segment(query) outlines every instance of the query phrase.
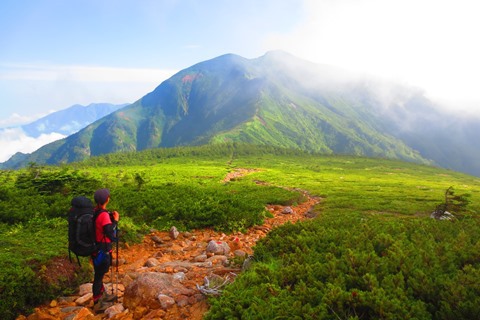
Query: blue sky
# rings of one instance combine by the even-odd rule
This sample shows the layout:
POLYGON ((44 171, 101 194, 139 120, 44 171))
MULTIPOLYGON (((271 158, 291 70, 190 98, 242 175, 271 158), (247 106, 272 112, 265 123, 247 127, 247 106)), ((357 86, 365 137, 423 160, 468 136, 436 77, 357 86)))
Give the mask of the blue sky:
POLYGON ((227 53, 235 53, 248 58, 255 58, 270 50, 283 49, 297 56, 314 62, 330 64, 387 77, 424 88, 428 95, 457 110, 480 110, 478 80, 480 72, 478 34, 480 26, 476 1, 470 0, 280 0, 42 0, 1 0, 0 6, 0 128, 32 120, 55 110, 63 109, 77 103, 85 105, 95 102, 125 103, 135 101, 150 91, 175 72, 199 62, 227 53))

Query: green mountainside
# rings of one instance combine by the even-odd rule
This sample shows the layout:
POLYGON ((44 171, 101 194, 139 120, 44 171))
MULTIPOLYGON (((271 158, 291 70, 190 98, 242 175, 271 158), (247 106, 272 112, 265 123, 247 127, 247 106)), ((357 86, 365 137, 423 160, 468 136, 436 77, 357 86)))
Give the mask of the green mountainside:
POLYGON ((293 148, 328 154, 347 154, 374 157, 393 158, 427 164, 434 164, 480 176, 480 167, 471 157, 480 154, 478 147, 472 147, 468 142, 474 132, 465 134, 461 123, 457 128, 458 134, 451 136, 440 126, 441 122, 428 122, 429 116, 449 118, 435 111, 435 105, 424 97, 418 90, 380 82, 350 74, 342 70, 315 64, 299 59, 284 52, 274 51, 255 59, 246 59, 236 55, 229 54, 199 63, 181 71, 162 83, 153 91, 134 103, 103 118, 71 136, 43 147, 30 155, 18 154, 3 164, 2 168, 18 168, 33 162, 40 164, 57 164, 83 160, 91 156, 124 151, 137 151, 151 148, 216 143, 237 142, 293 148), (424 122, 418 123, 410 122, 419 113, 427 116, 424 122), (447 133, 448 138, 439 143, 445 134, 438 136, 439 131, 447 133), (463 146, 459 139, 466 142, 463 146))

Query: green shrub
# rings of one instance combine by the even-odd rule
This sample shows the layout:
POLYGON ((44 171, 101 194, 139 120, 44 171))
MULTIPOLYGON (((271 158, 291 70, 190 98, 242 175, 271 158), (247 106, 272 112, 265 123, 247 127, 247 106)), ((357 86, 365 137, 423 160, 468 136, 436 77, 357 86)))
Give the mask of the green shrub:
POLYGON ((479 221, 436 221, 432 219, 387 219, 377 216, 366 217, 359 214, 337 216, 325 213, 313 222, 286 225, 272 231, 268 237, 260 241, 255 249, 255 260, 254 267, 237 278, 234 285, 227 287, 223 296, 211 301, 212 306, 205 319, 239 318, 258 319, 288 318, 317 319, 471 319, 480 313, 480 246, 479 221))

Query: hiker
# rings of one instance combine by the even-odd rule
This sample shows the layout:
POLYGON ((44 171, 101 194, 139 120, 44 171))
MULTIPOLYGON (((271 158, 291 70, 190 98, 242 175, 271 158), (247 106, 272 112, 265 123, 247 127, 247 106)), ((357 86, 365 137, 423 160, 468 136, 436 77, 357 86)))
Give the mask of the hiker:
POLYGON ((92 255, 92 259, 94 267, 94 280, 92 289, 93 293, 94 307, 94 311, 102 311, 108 307, 108 302, 112 302, 117 299, 116 295, 105 293, 105 287, 103 283, 103 278, 106 273, 108 273, 112 263, 112 243, 117 241, 116 228, 119 219, 119 215, 117 211, 110 212, 105 209, 110 199, 110 193, 108 189, 99 189, 94 194, 94 200, 97 206, 94 208, 95 216, 95 235, 97 246, 97 251, 92 255))

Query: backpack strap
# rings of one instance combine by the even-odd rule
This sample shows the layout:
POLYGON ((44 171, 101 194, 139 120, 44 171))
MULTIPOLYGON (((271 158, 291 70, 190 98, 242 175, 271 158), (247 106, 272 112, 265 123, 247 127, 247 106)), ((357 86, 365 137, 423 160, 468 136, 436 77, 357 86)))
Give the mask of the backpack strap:
MULTIPOLYGON (((72 264, 71 250, 69 249, 68 249, 69 259, 69 260, 72 264)), ((79 267, 81 267, 81 263, 78 255, 76 253, 75 256, 76 256, 79 267)))
MULTIPOLYGON (((94 229, 96 233, 96 220, 100 214, 105 213, 103 212, 107 213, 112 221, 112 225, 113 223, 113 219, 111 214, 108 210, 101 208, 96 207, 94 210, 94 215, 93 219, 94 223, 94 229)), ((106 240, 107 236, 104 230, 102 228, 103 239, 102 237, 103 242, 102 240, 99 245, 97 242, 97 250, 102 249, 102 243, 105 243, 105 238, 106 240)))

